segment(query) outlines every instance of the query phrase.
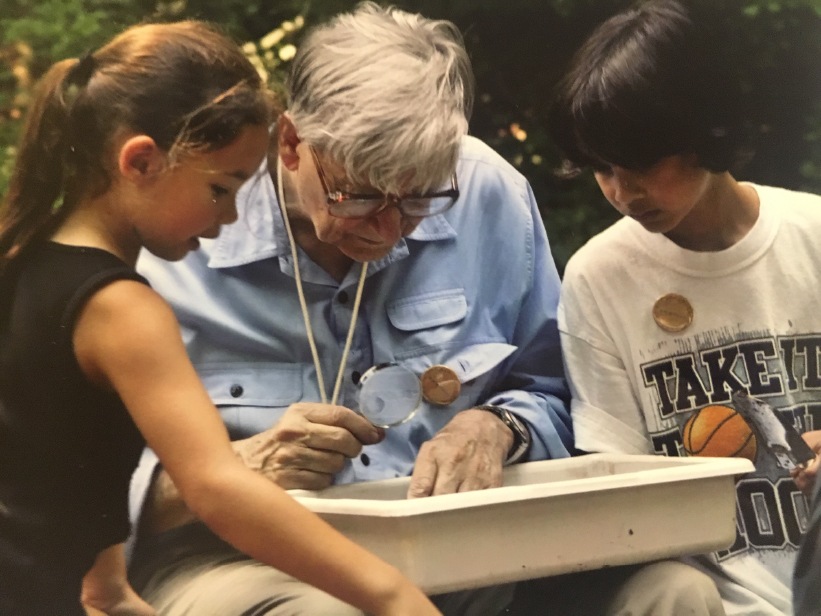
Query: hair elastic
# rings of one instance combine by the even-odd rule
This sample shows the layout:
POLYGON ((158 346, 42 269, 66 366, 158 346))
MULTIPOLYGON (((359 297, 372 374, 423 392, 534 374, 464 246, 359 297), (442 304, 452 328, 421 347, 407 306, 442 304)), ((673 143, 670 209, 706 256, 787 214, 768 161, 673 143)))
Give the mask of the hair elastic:
POLYGON ((72 84, 80 86, 86 86, 96 68, 96 61, 93 55, 93 51, 89 50, 78 58, 78 62, 72 67, 67 76, 67 81, 72 84))

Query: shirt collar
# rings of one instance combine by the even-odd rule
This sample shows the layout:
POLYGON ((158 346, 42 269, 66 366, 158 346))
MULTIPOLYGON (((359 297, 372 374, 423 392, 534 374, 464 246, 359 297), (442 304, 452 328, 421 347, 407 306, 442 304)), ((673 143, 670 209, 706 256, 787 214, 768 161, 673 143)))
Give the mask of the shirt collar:
MULTIPOLYGON (((257 172, 240 190, 237 195, 238 220, 234 223, 223 227, 219 236, 213 243, 209 264, 211 268, 228 268, 290 254, 288 239, 281 213, 275 187, 268 170, 267 161, 263 162, 257 172)), ((384 258, 374 264, 375 271, 408 255, 407 241, 439 241, 455 238, 457 234, 445 216, 441 214, 425 218, 410 235, 400 240, 384 258)))

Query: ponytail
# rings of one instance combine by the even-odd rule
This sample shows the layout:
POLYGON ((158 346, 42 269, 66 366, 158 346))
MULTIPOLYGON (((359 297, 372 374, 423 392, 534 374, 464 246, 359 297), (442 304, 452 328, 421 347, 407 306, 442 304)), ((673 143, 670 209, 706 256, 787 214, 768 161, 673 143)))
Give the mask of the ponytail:
POLYGON ((6 198, 0 210, 0 272, 34 240, 46 234, 63 218, 68 200, 65 194, 65 182, 71 145, 68 140, 70 107, 77 87, 71 83, 79 77, 77 69, 81 63, 75 58, 54 63, 38 84, 23 130, 6 198))

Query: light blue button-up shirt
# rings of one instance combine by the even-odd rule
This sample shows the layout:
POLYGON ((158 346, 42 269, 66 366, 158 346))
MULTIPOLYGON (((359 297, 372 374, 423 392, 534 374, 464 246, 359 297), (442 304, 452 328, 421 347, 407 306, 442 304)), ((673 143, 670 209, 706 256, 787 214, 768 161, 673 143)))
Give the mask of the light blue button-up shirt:
MULTIPOLYGON (((458 412, 478 404, 504 405, 527 424, 533 437, 529 460, 568 457, 572 438, 556 321, 560 283, 534 197, 527 180, 493 150, 474 138, 465 137, 457 170, 461 195, 452 210, 425 219, 382 260, 370 264, 338 404, 357 409, 357 378, 376 363, 397 362, 419 375, 436 363, 452 367, 462 383, 460 396, 449 406, 423 405, 408 422, 388 430, 384 442, 366 447, 335 479, 337 484, 410 475, 420 445, 438 432, 458 412)), ((317 379, 296 291, 293 261, 274 186, 266 170, 262 170, 238 194, 239 220, 180 262, 169 263, 144 253, 137 268, 174 307, 191 359, 235 440, 270 428, 293 402, 320 401, 317 379)), ((332 391, 352 313, 360 266, 356 263, 340 284, 299 250, 299 265, 327 393, 332 391)), ((132 516, 137 518, 157 459, 147 451, 132 481, 132 516)))

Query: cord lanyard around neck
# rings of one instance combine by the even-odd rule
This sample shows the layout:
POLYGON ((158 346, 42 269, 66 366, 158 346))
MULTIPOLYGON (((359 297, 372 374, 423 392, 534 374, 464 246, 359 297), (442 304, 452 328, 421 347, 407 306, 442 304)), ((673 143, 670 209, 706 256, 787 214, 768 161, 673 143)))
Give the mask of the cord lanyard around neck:
MULTIPOLYGON (((285 205, 281 168, 281 158, 277 156, 276 172, 277 176, 277 195, 290 245, 293 261, 296 286, 303 318, 317 376, 319 390, 322 403, 328 403, 322 371, 314 338, 309 314, 304 295, 297 254, 298 250, 291 228, 285 205)), ((355 296, 349 328, 338 371, 330 404, 335 405, 338 399, 355 328, 368 267, 368 262, 364 261, 362 266, 355 296)))

